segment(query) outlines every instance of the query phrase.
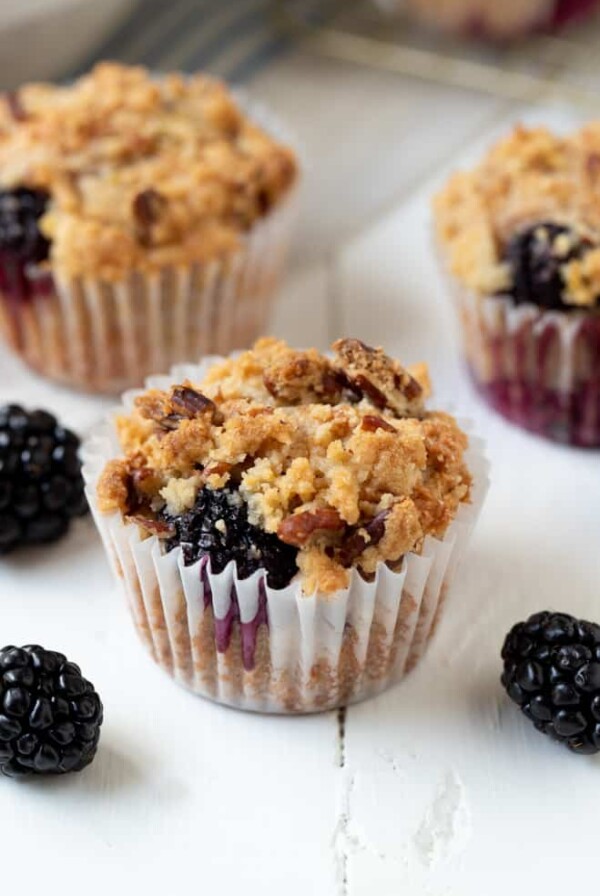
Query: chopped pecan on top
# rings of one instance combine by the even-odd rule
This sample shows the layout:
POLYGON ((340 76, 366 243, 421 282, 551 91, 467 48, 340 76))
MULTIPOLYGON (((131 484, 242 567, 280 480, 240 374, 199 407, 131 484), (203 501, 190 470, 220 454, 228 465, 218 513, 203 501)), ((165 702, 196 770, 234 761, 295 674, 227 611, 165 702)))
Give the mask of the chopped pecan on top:
POLYGON ((372 547, 378 544, 385 534, 385 521, 389 514, 389 510, 383 510, 370 520, 355 527, 334 553, 335 559, 345 567, 351 566, 367 547, 372 547))
POLYGON ((314 533, 318 531, 340 531, 344 529, 345 525, 338 512, 333 509, 319 509, 312 511, 305 511, 297 514, 293 514, 282 521, 278 528, 277 533, 280 540, 288 544, 298 547, 303 547, 314 533))
POLYGON ((188 386, 178 386, 172 389, 171 398, 171 404, 176 412, 188 417, 194 417, 203 412, 209 410, 214 413, 216 406, 214 402, 198 391, 188 386))
POLYGON ((369 346, 356 339, 340 339, 335 342, 332 347, 336 354, 335 363, 354 391, 369 400, 380 410, 386 409, 392 411, 397 417, 420 417, 424 412, 424 390, 414 377, 397 362, 385 355, 382 349, 369 346))
POLYGON ((137 397, 134 402, 142 417, 153 421, 165 430, 173 430, 177 429, 182 420, 195 418, 208 411, 215 418, 217 410, 216 405, 208 398, 198 391, 186 385, 173 387, 170 394, 156 390, 152 390, 137 397))
POLYGON ((361 425, 361 429, 368 432, 373 432, 379 429, 382 429, 388 432, 397 432, 396 428, 387 421, 376 415, 366 415, 362 418, 361 425))
POLYGON ((8 91, 4 94, 4 98, 10 112, 10 113, 15 121, 24 121, 28 118, 27 113, 23 105, 19 92, 17 90, 13 91, 8 91))
POLYGON ((132 203, 132 212, 134 219, 136 231, 136 237, 141 244, 147 246, 151 244, 153 225, 158 222, 165 211, 167 206, 167 200, 163 195, 153 188, 149 188, 142 191, 135 196, 132 203))

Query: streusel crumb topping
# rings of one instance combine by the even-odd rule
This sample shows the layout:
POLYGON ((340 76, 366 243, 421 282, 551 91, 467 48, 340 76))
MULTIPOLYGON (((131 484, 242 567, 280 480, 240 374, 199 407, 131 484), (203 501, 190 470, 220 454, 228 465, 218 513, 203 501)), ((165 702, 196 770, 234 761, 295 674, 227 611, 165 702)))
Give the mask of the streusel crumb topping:
POLYGON ((520 126, 492 148, 480 164, 472 171, 455 174, 435 199, 436 230, 451 272, 469 288, 481 294, 501 293, 512 288, 510 266, 504 259, 511 238, 533 226, 546 222, 566 226, 579 241, 591 246, 582 257, 568 257, 564 246, 556 246, 558 257, 564 254, 568 259, 560 271, 564 283, 563 302, 568 306, 596 307, 600 296, 600 123, 590 123, 568 137, 560 137, 543 128, 530 129, 520 126))
POLYGON ((243 114, 224 85, 208 76, 170 74, 154 78, 143 68, 103 62, 72 85, 29 84, 0 100, 0 185, 4 188, 28 187, 49 193, 48 210, 40 225, 51 242, 50 262, 63 277, 93 276, 115 281, 133 269, 155 270, 168 265, 187 265, 227 254, 239 245, 240 236, 279 202, 297 177, 293 152, 275 141, 243 114))
POLYGON ((298 351, 267 337, 239 357, 214 364, 201 383, 184 382, 165 391, 153 389, 138 396, 132 414, 118 418, 117 424, 124 455, 108 463, 97 486, 101 511, 120 512, 149 532, 168 538, 170 533, 164 522, 191 509, 201 489, 234 489, 247 505, 249 523, 294 546, 304 592, 333 592, 348 585, 349 570, 356 565, 366 577, 373 575, 379 562, 397 565, 405 553, 420 550, 426 535, 443 536, 461 503, 469 500, 471 477, 463 459, 468 439, 451 416, 424 408, 429 388, 425 367, 404 368, 382 352, 351 338, 337 341, 332 359, 313 350, 298 351))

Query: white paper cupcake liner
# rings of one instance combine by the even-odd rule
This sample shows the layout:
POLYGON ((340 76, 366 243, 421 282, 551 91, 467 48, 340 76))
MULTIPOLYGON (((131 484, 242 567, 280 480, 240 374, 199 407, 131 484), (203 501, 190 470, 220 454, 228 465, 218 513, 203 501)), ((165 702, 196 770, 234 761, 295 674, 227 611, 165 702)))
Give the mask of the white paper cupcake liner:
MULTIPOLYGON (((325 710, 374 695, 401 679, 420 659, 436 625, 454 573, 464 552, 487 490, 488 468, 479 439, 471 437, 466 459, 474 480, 471 504, 461 505, 443 540, 427 537, 421 554, 407 554, 398 573, 381 564, 373 581, 367 582, 354 569, 349 588, 332 594, 303 595, 296 581, 278 592, 268 587, 262 570, 241 581, 232 562, 219 574, 213 575, 205 558, 186 568, 180 547, 164 554, 157 537, 141 538, 138 526, 124 522, 120 513, 105 515, 98 511, 96 492, 98 478, 107 461, 121 453, 113 424, 109 420, 96 428, 85 446, 83 471, 89 502, 111 564, 127 598, 137 632, 153 659, 178 682, 203 696, 240 709, 276 713, 304 713, 325 710)), ((202 364, 175 367, 170 376, 149 378, 147 387, 164 388, 185 378, 201 381, 208 367, 219 359, 208 357, 202 364)), ((138 392, 125 393, 123 411, 129 411, 138 392)))
POLYGON ((533 305, 516 306, 510 297, 480 296, 466 289, 455 278, 449 277, 462 329, 464 349, 471 374, 481 393, 492 406, 510 420, 527 429, 561 442, 587 447, 600 446, 600 314, 581 311, 565 313, 545 310, 533 305))
MULTIPOLYGON (((297 181, 271 212, 255 223, 249 232, 241 236, 241 247, 229 257, 187 267, 168 267, 149 275, 137 271, 116 284, 89 278, 62 280, 32 265, 25 274, 33 294, 24 301, 16 301, 0 290, 0 332, 11 346, 35 371, 63 383, 83 390, 117 394, 132 386, 140 386, 147 375, 210 352, 226 353, 237 347, 250 345, 266 329, 287 258, 291 234, 297 213, 299 188, 297 181)), ((292 145, 285 130, 270 112, 239 94, 235 96, 248 115, 279 141, 292 145)))

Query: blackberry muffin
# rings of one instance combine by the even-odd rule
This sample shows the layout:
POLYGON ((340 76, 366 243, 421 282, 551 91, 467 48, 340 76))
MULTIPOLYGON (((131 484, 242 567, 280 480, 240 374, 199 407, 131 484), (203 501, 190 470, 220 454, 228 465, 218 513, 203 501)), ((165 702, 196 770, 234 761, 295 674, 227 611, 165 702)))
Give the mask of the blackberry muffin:
POLYGON ((336 342, 332 359, 312 350, 299 352, 274 339, 263 339, 241 356, 174 370, 173 375, 150 381, 148 391, 130 394, 121 413, 86 448, 84 474, 94 515, 117 575, 124 585, 139 634, 156 661, 179 681, 203 695, 241 708, 275 712, 306 712, 326 709, 376 693, 400 678, 421 656, 435 625, 452 574, 485 491, 485 468, 476 439, 469 441, 451 416, 426 410, 427 374, 423 366, 405 369, 382 352, 351 338, 336 342))
POLYGON ((519 128, 492 148, 475 170, 454 175, 434 201, 437 236, 453 289, 462 326, 468 366, 476 386, 490 404, 512 422, 551 439, 580 446, 600 447, 600 124, 591 123, 568 137, 559 137, 542 128, 519 128))
POLYGON ((143 382, 145 375, 209 351, 225 351, 251 342, 264 329, 285 256, 294 203, 297 166, 293 153, 246 116, 223 84, 208 77, 171 74, 153 78, 145 69, 102 62, 89 74, 66 87, 32 83, 0 98, 0 331, 14 350, 39 372, 78 388, 114 392, 143 382))
POLYGON ((386 9, 399 7, 428 26, 469 37, 505 41, 525 36, 533 32, 553 30, 584 16, 598 9, 598 0, 501 0, 418 0, 377 0, 386 9))

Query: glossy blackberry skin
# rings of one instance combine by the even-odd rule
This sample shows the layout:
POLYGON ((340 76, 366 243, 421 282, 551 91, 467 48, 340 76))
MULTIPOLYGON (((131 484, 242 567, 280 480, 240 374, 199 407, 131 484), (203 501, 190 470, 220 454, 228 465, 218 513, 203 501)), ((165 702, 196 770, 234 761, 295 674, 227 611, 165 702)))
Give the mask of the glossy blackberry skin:
POLYGON ((546 309, 563 310, 572 310, 572 307, 563 301, 565 285, 561 272, 561 267, 568 262, 582 256, 593 245, 589 240, 579 239, 573 241, 572 247, 565 254, 558 254, 554 246, 555 238, 561 235, 573 236, 568 227, 548 222, 541 222, 514 236, 507 246, 505 257, 511 269, 513 281, 512 297, 516 305, 530 303, 546 309), (542 231, 547 234, 547 239, 541 236, 542 231))
POLYGON ((501 680, 509 696, 540 731, 560 742, 576 753, 590 754, 600 751, 600 626, 565 614, 543 611, 514 626, 507 636, 502 651, 504 669, 501 680))
POLYGON ((49 242, 39 230, 38 221, 45 211, 49 195, 43 191, 18 188, 14 190, 0 190, 0 253, 5 253, 24 263, 44 261, 48 256, 49 242))
POLYGON ((284 543, 275 535, 264 531, 248 522, 247 507, 238 492, 230 489, 213 490, 205 487, 199 492, 194 507, 185 514, 175 517, 164 514, 164 518, 176 528, 176 535, 166 543, 168 551, 181 544, 185 564, 190 565, 206 554, 211 558, 211 568, 214 573, 220 573, 231 560, 235 560, 239 577, 244 580, 258 569, 265 569, 267 576, 267 584, 276 590, 287 586, 298 571, 296 561, 297 549, 284 543))
POLYGON ((73 518, 85 514, 88 509, 78 452, 79 440, 73 432, 61 426, 53 415, 43 410, 27 411, 18 405, 0 406, 0 555, 5 554, 20 546, 56 541, 66 533, 73 518))
POLYGON ((63 654, 46 650, 36 644, 20 648, 9 646, 0 650, 0 772, 9 777, 21 777, 31 775, 56 775, 81 770, 93 760, 97 750, 103 718, 102 703, 92 684, 83 677, 78 666, 69 662, 63 654))

